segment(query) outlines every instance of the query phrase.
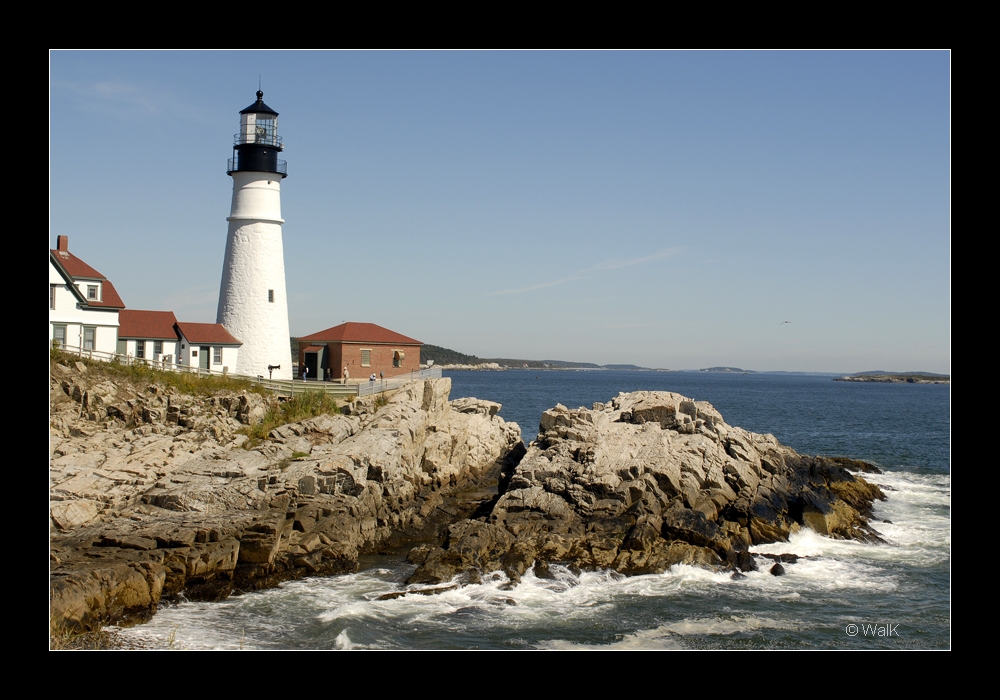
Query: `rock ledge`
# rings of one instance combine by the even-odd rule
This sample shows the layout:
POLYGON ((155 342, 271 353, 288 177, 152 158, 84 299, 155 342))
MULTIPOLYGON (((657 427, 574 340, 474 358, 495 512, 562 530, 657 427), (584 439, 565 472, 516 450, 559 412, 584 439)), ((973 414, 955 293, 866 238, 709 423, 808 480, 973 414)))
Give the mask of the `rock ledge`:
POLYGON ((667 392, 637 392, 619 395, 606 404, 572 410, 560 405, 542 414, 539 435, 518 465, 501 474, 500 496, 487 515, 453 524, 442 547, 414 549, 409 559, 419 565, 410 583, 441 583, 463 573, 467 580, 492 570, 503 570, 515 583, 531 565, 544 568, 546 562, 561 562, 585 569, 610 568, 626 574, 658 573, 677 563, 737 570, 757 568, 747 550, 752 545, 785 540, 803 525, 829 537, 882 541, 868 523, 873 500, 885 498, 880 489, 851 473, 845 466, 861 467, 862 463, 800 455, 774 438, 729 426, 710 404, 667 392))

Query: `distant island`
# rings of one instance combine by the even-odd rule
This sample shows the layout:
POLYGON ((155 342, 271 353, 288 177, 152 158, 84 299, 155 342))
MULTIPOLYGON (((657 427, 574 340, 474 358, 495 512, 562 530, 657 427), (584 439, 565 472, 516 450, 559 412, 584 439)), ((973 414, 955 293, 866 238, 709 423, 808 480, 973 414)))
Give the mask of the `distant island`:
POLYGON ((861 382, 892 383, 944 384, 950 384, 950 375, 925 372, 901 372, 869 371, 834 378, 834 381, 861 382))
POLYGON ((592 370, 611 369, 652 370, 652 369, 631 364, 613 364, 601 365, 593 363, 558 360, 537 360, 502 358, 482 358, 431 344, 424 344, 421 348, 421 363, 456 369, 489 369, 494 370, 517 369, 588 369, 592 370))
POLYGON ((698 370, 701 372, 733 373, 747 374, 752 373, 757 373, 753 370, 746 370, 734 367, 711 367, 698 370))

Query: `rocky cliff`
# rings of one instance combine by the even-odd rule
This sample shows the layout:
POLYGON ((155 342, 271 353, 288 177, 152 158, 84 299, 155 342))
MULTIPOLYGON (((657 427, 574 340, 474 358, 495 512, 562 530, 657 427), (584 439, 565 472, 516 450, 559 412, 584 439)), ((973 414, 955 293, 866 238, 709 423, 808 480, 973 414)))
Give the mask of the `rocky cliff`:
POLYGON ((449 403, 450 379, 414 382, 384 399, 355 402, 349 415, 323 415, 272 430, 269 440, 251 450, 242 449, 246 438, 239 429, 265 415, 268 400, 251 392, 202 399, 179 395, 162 385, 134 386, 102 377, 82 364, 52 364, 50 395, 50 612, 54 628, 90 629, 107 622, 148 618, 163 597, 183 593, 190 599, 216 599, 306 575, 355 571, 359 554, 376 550, 405 538, 434 536, 439 525, 471 514, 479 501, 462 498, 461 491, 483 481, 494 484, 503 458, 523 454, 519 427, 496 416, 500 404, 468 398, 449 403))
POLYGON ((572 410, 560 405, 542 415, 539 435, 519 464, 501 475, 500 495, 488 514, 453 524, 442 547, 418 546, 408 556, 418 567, 410 583, 437 583, 461 574, 474 579, 484 572, 501 569, 515 582, 533 563, 539 576, 545 574, 545 562, 566 562, 585 569, 610 568, 626 574, 657 573, 679 562, 738 571, 757 568, 747 550, 751 545, 785 540, 803 525, 830 537, 880 541, 868 521, 873 500, 885 498, 880 489, 848 471, 844 466, 863 467, 862 463, 802 456, 772 437, 729 426, 711 405, 666 392, 638 392, 616 396, 610 403, 572 410))
POLYGON ((162 385, 130 386, 89 375, 84 364, 52 366, 50 417, 51 613, 56 627, 86 629, 108 622, 149 617, 162 599, 182 592, 190 599, 214 599, 304 576, 357 570, 359 555, 410 540, 424 541, 410 551, 413 584, 434 584, 502 569, 514 583, 532 566, 544 577, 548 561, 589 569, 610 568, 626 574, 657 573, 681 562, 738 572, 756 568, 751 545, 785 540, 802 526, 832 537, 880 541, 868 522, 873 501, 885 495, 852 471, 863 463, 800 455, 772 437, 729 426, 711 405, 662 391, 621 394, 608 403, 572 410, 560 405, 542 414, 539 435, 526 451, 517 426, 498 418, 499 404, 475 399, 448 400, 450 379, 414 383, 385 398, 352 404, 349 414, 323 415, 273 429, 265 442, 247 451, 241 428, 262 418, 269 400, 250 392, 201 399, 178 395, 162 385))

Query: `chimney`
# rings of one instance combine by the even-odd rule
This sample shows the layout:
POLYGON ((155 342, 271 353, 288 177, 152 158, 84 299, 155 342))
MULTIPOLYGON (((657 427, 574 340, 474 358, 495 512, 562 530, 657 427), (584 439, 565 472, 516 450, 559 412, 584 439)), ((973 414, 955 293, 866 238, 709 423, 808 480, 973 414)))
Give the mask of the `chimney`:
POLYGON ((60 235, 57 238, 57 250, 62 251, 68 252, 68 236, 60 235))

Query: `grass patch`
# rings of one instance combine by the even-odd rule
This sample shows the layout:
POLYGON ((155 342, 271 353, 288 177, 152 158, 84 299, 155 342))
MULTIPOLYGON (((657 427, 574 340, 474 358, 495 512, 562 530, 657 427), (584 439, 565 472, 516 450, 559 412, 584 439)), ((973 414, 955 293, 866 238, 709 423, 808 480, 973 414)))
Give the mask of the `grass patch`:
POLYGON ((68 366, 80 361, 88 368, 88 372, 138 384, 148 384, 153 383, 167 386, 179 393, 196 396, 207 397, 222 392, 254 392, 263 395, 272 395, 269 391, 255 384, 248 379, 215 375, 199 375, 194 373, 169 371, 139 363, 128 365, 114 361, 108 362, 88 359, 54 349, 50 351, 51 360, 68 366))
POLYGON ((336 400, 322 392, 318 391, 298 395, 286 401, 279 402, 268 410, 262 422, 255 425, 244 427, 239 431, 250 438, 243 444, 245 448, 249 449, 266 440, 270 431, 279 426, 300 421, 326 413, 338 413, 339 409, 336 400))

